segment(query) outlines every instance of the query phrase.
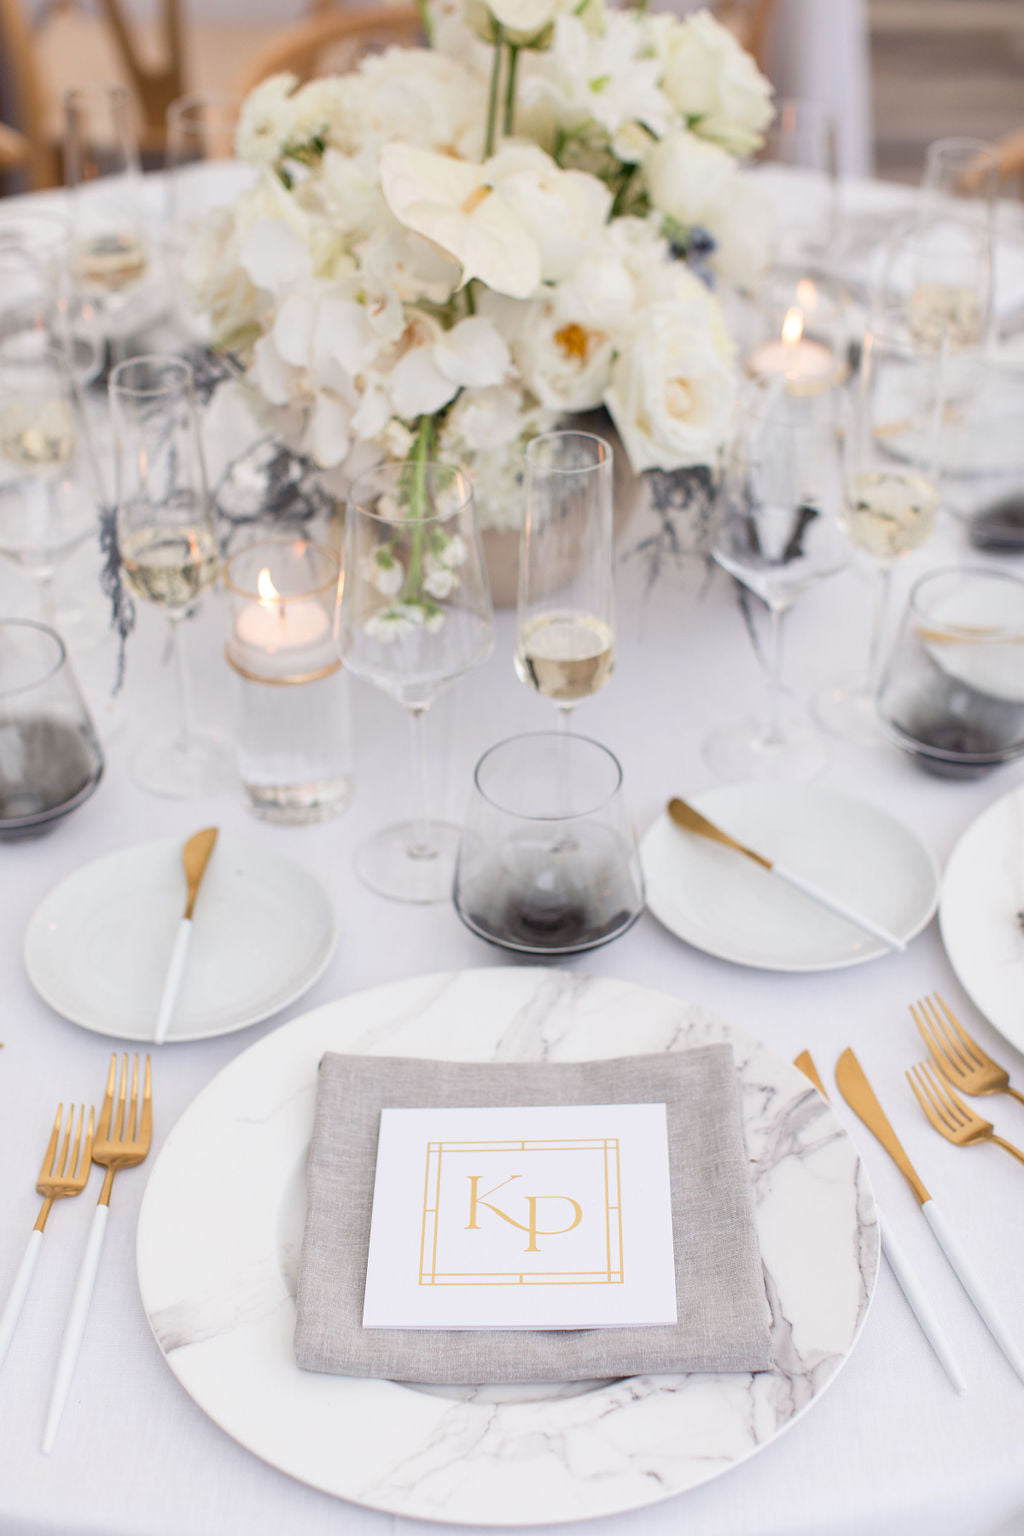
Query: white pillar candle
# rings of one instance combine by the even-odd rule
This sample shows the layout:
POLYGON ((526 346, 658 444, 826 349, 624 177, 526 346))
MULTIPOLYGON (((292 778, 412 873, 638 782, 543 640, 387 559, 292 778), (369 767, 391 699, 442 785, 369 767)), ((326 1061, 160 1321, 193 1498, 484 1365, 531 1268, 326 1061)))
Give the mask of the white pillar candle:
POLYGON ((780 339, 763 342, 751 352, 747 360, 747 370, 754 376, 762 379, 781 378, 796 384, 803 384, 823 382, 837 375, 836 358, 832 348, 825 343, 803 334, 804 318, 802 310, 795 306, 787 312, 780 339))
POLYGON ((317 596, 284 598, 275 591, 268 571, 263 570, 258 581, 259 599, 242 607, 236 617, 229 646, 231 661, 249 675, 271 681, 308 676, 338 661, 329 615, 317 596))

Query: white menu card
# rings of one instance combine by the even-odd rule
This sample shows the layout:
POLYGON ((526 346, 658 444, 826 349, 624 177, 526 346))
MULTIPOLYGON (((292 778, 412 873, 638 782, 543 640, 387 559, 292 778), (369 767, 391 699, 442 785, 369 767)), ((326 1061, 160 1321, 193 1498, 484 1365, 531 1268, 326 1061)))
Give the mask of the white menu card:
POLYGON ((363 1317, 366 1328, 467 1329, 564 1329, 675 1324, 677 1315, 665 1104, 531 1106, 527 1107, 384 1109, 381 1116, 363 1317))

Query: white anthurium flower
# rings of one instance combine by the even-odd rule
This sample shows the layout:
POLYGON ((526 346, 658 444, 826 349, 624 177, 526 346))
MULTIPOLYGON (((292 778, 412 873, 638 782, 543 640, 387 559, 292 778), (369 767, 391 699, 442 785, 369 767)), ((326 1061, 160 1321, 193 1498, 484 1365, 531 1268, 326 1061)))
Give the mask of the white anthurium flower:
POLYGON ((532 295, 541 281, 541 260, 537 243, 488 180, 485 168, 404 144, 385 144, 380 157, 381 182, 388 205, 402 224, 433 241, 462 266, 462 284, 477 277, 494 290, 520 299, 532 295))
POLYGON ((653 304, 639 316, 629 342, 613 364, 611 384, 604 397, 635 472, 651 468, 674 469, 713 462, 730 429, 736 389, 734 373, 722 356, 708 306, 711 301, 697 299, 653 304))
POLYGON ((613 137, 629 123, 638 121, 659 136, 677 115, 658 85, 663 66, 650 52, 641 23, 629 12, 609 12, 602 32, 593 32, 580 17, 568 13, 557 18, 552 47, 523 84, 522 100, 528 105, 535 95, 546 96, 554 102, 558 119, 564 127, 581 127, 593 121, 613 137))
POLYGON ((262 82, 247 97, 241 108, 236 136, 236 152, 239 158, 254 163, 273 164, 280 159, 285 147, 294 137, 294 107, 292 93, 298 78, 291 74, 278 74, 262 82))
POLYGON ((668 134, 652 148, 644 164, 644 177, 652 204, 659 211, 686 227, 706 224, 709 210, 728 197, 733 179, 737 173, 734 159, 723 149, 683 129, 668 134))
POLYGON ((298 233, 281 219, 260 219, 249 230, 242 244, 239 259, 240 264, 253 284, 274 294, 281 293, 294 283, 310 279, 312 275, 312 265, 308 246, 298 233))
POLYGON ((524 330, 515 350, 515 357, 524 384, 545 408, 558 411, 584 411, 598 407, 610 382, 614 347, 613 336, 575 321, 564 321, 551 304, 544 304, 536 315, 533 323, 524 330))
POLYGON ((508 142, 485 166, 488 179, 535 241, 540 253, 542 281, 556 281, 568 275, 598 239, 611 211, 612 194, 597 178, 576 170, 562 170, 549 155, 532 143, 508 142))
POLYGON ((661 86, 667 96, 700 136, 711 140, 735 154, 744 155, 758 148, 773 115, 772 86, 729 30, 716 20, 706 9, 693 14, 664 34, 666 49, 661 86))

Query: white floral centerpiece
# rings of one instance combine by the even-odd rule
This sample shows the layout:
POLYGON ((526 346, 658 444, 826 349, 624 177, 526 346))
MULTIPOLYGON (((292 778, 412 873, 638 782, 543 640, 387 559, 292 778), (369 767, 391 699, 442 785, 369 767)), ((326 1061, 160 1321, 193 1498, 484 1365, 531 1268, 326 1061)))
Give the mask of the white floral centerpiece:
POLYGON ((322 468, 353 473, 376 460, 440 458, 464 464, 473 478, 483 526, 518 527, 521 450, 528 438, 571 413, 607 408, 635 471, 671 471, 711 463, 728 432, 735 394, 733 350, 713 285, 749 280, 767 248, 765 200, 738 161, 757 148, 772 113, 770 86, 729 33, 705 11, 687 18, 610 8, 598 0, 441 0, 423 7, 429 48, 392 48, 365 58, 354 72, 302 84, 283 74, 260 84, 243 105, 236 152, 259 169, 255 182, 229 207, 210 216, 188 256, 186 275, 196 301, 210 317, 215 345, 241 356, 252 384, 280 413, 295 442, 322 468))

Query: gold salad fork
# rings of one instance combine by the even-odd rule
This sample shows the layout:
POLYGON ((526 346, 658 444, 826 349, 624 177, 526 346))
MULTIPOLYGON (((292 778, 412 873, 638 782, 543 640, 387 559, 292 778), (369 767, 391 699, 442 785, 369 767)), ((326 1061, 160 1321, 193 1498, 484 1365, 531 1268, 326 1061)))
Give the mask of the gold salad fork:
POLYGON ((1024 1164, 1024 1152, 996 1134, 992 1124, 975 1113, 942 1078, 930 1063, 920 1063, 905 1074, 921 1107, 933 1127, 948 1140, 958 1146, 966 1146, 989 1140, 1002 1147, 1024 1164))
POLYGON ((104 1098, 92 1148, 92 1159, 107 1169, 94 1215, 88 1242, 67 1321, 45 1425, 42 1448, 47 1453, 53 1446, 77 1361, 102 1250, 114 1177, 118 1170, 141 1163, 149 1151, 152 1134, 152 1107, 150 1057, 146 1056, 142 1099, 139 1095, 139 1061, 136 1053, 131 1075, 131 1095, 128 1099, 128 1056, 125 1052, 118 1081, 118 1057, 114 1052, 109 1069, 104 1098))
POLYGON ((84 1191, 90 1171, 94 1128, 94 1109, 90 1107, 84 1142, 85 1105, 79 1106, 77 1128, 72 1142, 75 1113, 75 1105, 70 1105, 62 1141, 63 1105, 59 1105, 36 1185, 37 1191, 44 1199, 0 1319, 0 1365, 5 1358, 26 1298, 49 1214, 55 1200, 75 1196, 84 1191))
POLYGON ((936 1065, 947 1079, 968 1094, 981 1096, 999 1092, 1006 1092, 1024 1104, 1024 1094, 1010 1086, 1008 1072, 992 1059, 963 1028, 939 993, 910 1006, 910 1011, 936 1065))

